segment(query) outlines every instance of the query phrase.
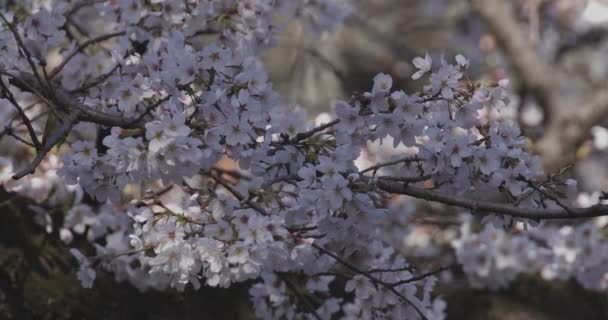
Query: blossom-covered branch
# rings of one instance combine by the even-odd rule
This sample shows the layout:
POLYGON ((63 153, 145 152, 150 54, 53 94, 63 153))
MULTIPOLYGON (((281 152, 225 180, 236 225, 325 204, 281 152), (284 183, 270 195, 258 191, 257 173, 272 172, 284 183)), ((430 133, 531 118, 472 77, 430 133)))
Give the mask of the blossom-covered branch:
MULTIPOLYGON (((283 105, 258 56, 274 43, 285 22, 299 20, 313 35, 333 30, 352 8, 341 1, 271 0, 155 1, 119 0, 69 8, 65 1, 56 0, 58 6, 32 9, 0 31, 1 73, 7 81, 1 106, 13 104, 23 120, 37 155, 29 166, 0 156, 0 178, 15 176, 6 188, 40 197, 36 173, 52 175, 54 200, 69 208, 58 234, 65 243, 73 243, 74 234, 83 235, 98 253, 90 259, 76 250, 71 251, 81 266, 77 274, 85 287, 91 287, 102 268, 142 290, 209 286, 226 287, 251 280, 250 297, 259 318, 372 319, 444 319, 446 304, 432 293, 438 277, 451 269, 435 267, 458 264, 474 285, 504 286, 519 273, 557 268, 565 251, 570 263, 572 254, 566 249, 548 254, 543 242, 558 241, 547 235, 511 236, 489 228, 492 224, 507 229, 536 227, 536 220, 588 218, 608 214, 606 204, 571 209, 566 199, 575 183, 556 174, 544 182, 540 159, 532 154, 516 123, 483 115, 503 109, 508 102, 506 82, 475 82, 467 75, 470 61, 461 55, 433 60, 430 55, 415 58, 413 78, 425 83, 417 93, 394 89, 392 76, 378 73, 370 82, 372 89, 336 103, 332 118, 314 126, 299 107, 283 105), (403 195, 453 206, 484 216, 484 235, 470 232, 471 219, 465 214, 456 215, 447 224, 424 227, 452 229, 457 222, 463 229, 452 233, 450 254, 436 255, 433 271, 418 266, 416 257, 427 254, 404 248, 403 235, 415 237, 417 221, 432 221, 433 214, 413 206, 420 204, 403 195), (80 44, 68 33, 68 21, 83 10, 100 29, 84 34, 88 40, 80 44), (35 143, 40 124, 19 105, 34 98, 48 121, 40 144, 35 143), (388 157, 368 151, 372 145, 383 145, 395 155, 388 157), (87 193, 93 201, 85 202, 71 193, 87 193), (59 158, 51 149, 66 140, 59 158), (545 266, 522 267, 543 260, 545 266), (57 62, 45 60, 58 51, 57 62), (100 48, 103 40, 111 49, 100 48), (502 202, 484 197, 500 197, 502 202)), ((52 220, 41 207, 41 221, 52 220)), ((524 54, 525 63, 535 62, 534 56, 524 54)))
POLYGON ((377 179, 373 183, 382 190, 387 192, 406 195, 424 200, 437 202, 470 210, 474 215, 487 215, 496 214, 507 215, 516 218, 539 220, 572 219, 584 219, 608 215, 608 205, 598 204, 585 208, 568 208, 558 207, 549 209, 547 208, 521 208, 513 205, 480 200, 467 199, 463 197, 450 195, 435 191, 412 186, 407 183, 392 181, 388 181, 385 179, 377 179))

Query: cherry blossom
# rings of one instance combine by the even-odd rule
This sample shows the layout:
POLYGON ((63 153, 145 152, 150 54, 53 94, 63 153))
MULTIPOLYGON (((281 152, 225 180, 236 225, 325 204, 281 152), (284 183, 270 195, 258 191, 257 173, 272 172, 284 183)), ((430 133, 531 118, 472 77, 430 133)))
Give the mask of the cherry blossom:
POLYGON ((259 318, 445 319, 446 303, 433 289, 453 267, 461 268, 472 287, 498 289, 508 286, 520 273, 536 274, 546 279, 575 279, 588 289, 605 290, 607 245, 602 232, 608 221, 598 218, 571 225, 543 224, 544 219, 593 218, 607 214, 599 194, 580 199, 581 208, 570 205, 577 182, 540 170, 540 159, 532 154, 520 129, 507 119, 487 117, 508 105, 508 82, 489 83, 472 81, 467 73, 471 62, 461 55, 435 66, 429 54, 414 59, 414 81, 429 73, 420 93, 398 90, 391 76, 382 72, 369 81, 370 90, 336 102, 334 110, 314 124, 300 107, 281 100, 258 57, 277 41, 277 34, 296 18, 315 36, 335 29, 351 10, 347 1, 272 0, 222 1, 134 0, 98 1, 88 7, 95 23, 103 26, 91 33, 89 44, 79 44, 63 32, 70 3, 58 0, 49 8, 36 8, 16 22, 8 13, 0 36, 2 85, 5 99, 0 100, 0 114, 18 118, 24 133, 12 136, 35 151, 33 162, 21 164, 11 152, 0 156, 0 186, 33 199, 39 223, 50 234, 54 225, 46 207, 62 204, 68 210, 60 224, 59 237, 69 245, 83 235, 97 254, 88 258, 75 248, 70 251, 80 265, 77 276, 86 289, 93 285, 97 272, 104 270, 142 290, 198 290, 201 286, 224 287, 251 280, 250 297, 259 318), (426 211, 450 211, 454 226, 441 229, 439 240, 430 238, 426 211), (20 104, 38 96, 47 114, 48 132, 21 109, 20 104), (421 257, 435 261, 433 270, 420 270, 415 263, 421 257), (43 60, 57 49, 61 52, 52 68, 43 60), (375 145, 391 150, 388 155, 370 152, 375 145), (478 199, 479 195, 490 195, 496 199, 478 199), (85 192, 95 201, 83 201, 85 192))
POLYGON ((428 53, 427 52, 424 58, 418 57, 417 57, 413 59, 413 63, 415 67, 419 69, 417 72, 412 75, 412 79, 415 80, 419 79, 421 77, 426 73, 431 70, 432 64, 432 59, 428 53))

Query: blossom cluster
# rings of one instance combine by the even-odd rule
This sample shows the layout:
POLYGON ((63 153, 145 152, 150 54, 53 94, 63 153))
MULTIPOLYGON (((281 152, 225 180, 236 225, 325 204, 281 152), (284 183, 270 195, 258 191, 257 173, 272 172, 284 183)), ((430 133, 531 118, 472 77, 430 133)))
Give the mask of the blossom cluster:
MULTIPOLYGON (((30 14, 20 18, 4 13, 5 27, 0 34, 0 70, 7 79, 19 72, 43 73, 42 85, 54 86, 93 116, 75 126, 60 161, 53 153, 39 165, 46 175, 8 182, 17 162, 0 156, 0 184, 8 190, 36 198, 45 228, 52 227, 44 208, 52 191, 54 201, 70 203, 58 234, 66 244, 82 238, 94 244, 96 255, 88 258, 75 248, 72 253, 81 265, 78 276, 85 287, 91 287, 101 267, 142 290, 197 289, 202 285, 225 288, 236 282, 256 280, 249 293, 259 318, 318 319, 444 319, 446 302, 432 294, 439 277, 414 266, 415 256, 440 256, 440 244, 413 240, 425 228, 419 228, 413 201, 393 196, 388 183, 480 201, 475 195, 492 194, 516 208, 558 209, 575 184, 556 175, 544 181, 539 159, 526 150, 526 141, 515 123, 491 116, 508 104, 507 81, 487 84, 472 82, 466 75, 470 62, 461 54, 452 59, 415 58, 413 79, 424 81, 421 92, 409 93, 394 89, 391 75, 377 74, 370 90, 336 103, 332 120, 317 127, 310 124, 301 108, 283 106, 257 55, 275 42, 275 34, 293 19, 300 19, 314 35, 335 29, 350 10, 342 1, 293 0, 289 1, 255 0, 237 1, 121 0, 101 1, 76 9, 59 0, 51 7, 32 5, 30 14), (72 14, 90 17, 91 25, 102 25, 87 36, 99 45, 88 51, 69 33, 72 14), (371 144, 387 144, 399 154, 375 165, 364 160, 371 144), (83 201, 83 191, 96 201, 83 201), (110 40, 112 49, 98 44, 110 40)), ((539 272, 547 279, 575 277, 588 288, 604 289, 604 244, 599 226, 591 222, 577 226, 544 226, 529 232, 538 222, 497 213, 486 216, 478 233, 473 220, 467 219, 456 234, 444 237, 454 252, 440 262, 457 263, 476 287, 503 288, 519 274, 539 272)), ((65 112, 51 102, 58 98, 25 85, 10 87, 20 101, 36 96, 48 104, 49 112, 65 112)), ((0 113, 13 102, 4 99, 0 113)))
POLYGON ((456 251, 456 256, 471 284, 477 287, 495 289, 506 288, 520 273, 533 274, 539 274, 546 280, 567 280, 573 278, 584 287, 590 290, 606 290, 608 283, 605 254, 608 248, 606 243, 603 239, 602 230, 606 224, 605 218, 572 226, 547 226, 533 230, 529 234, 523 233, 508 234, 504 230, 495 228, 487 224, 481 232, 471 232, 471 222, 463 223, 461 236, 452 243, 456 251))

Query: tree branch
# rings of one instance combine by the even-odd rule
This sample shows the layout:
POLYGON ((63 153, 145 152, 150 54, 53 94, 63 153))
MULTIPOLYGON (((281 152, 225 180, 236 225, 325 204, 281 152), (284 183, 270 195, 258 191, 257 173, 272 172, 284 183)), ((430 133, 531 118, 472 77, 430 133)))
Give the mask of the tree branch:
POLYGON ((279 278, 285 283, 288 289, 294 293, 299 300, 303 302, 305 306, 309 309, 310 313, 314 316, 315 319, 320 320, 322 319, 319 314, 318 314, 314 305, 309 301, 307 297, 306 297, 298 290, 297 286, 292 283, 287 277, 279 273, 276 273, 279 278))
POLYGON ((328 123, 324 124, 323 124, 308 131, 302 133, 298 133, 294 138, 289 141, 289 143, 293 144, 311 137, 318 132, 322 131, 331 127, 335 125, 340 122, 340 119, 336 119, 328 123))
POLYGON ((406 156, 406 157, 383 163, 377 164, 373 166, 366 168, 358 173, 363 174, 367 172, 372 171, 376 172, 378 170, 383 167, 394 165, 402 163, 409 163, 419 161, 421 160, 416 156, 406 156))
POLYGON ((383 287, 387 289, 400 298, 408 304, 419 314, 422 319, 427 320, 429 319, 425 315, 413 302, 408 299, 401 293, 395 289, 395 286, 380 279, 360 269, 331 252, 322 247, 313 243, 310 245, 323 254, 328 255, 341 264, 352 271, 363 276, 367 278, 374 283, 383 287))
POLYGON ((49 136, 40 150, 38 150, 36 156, 32 162, 26 167, 20 171, 15 174, 12 178, 16 180, 20 179, 26 175, 34 173, 36 168, 44 158, 48 152, 68 134, 71 130, 78 120, 78 114, 68 115, 67 119, 64 119, 62 126, 54 130, 49 136))
POLYGON ((55 86, 53 92, 48 94, 51 96, 45 96, 46 91, 42 88, 43 84, 36 81, 34 76, 28 73, 22 72, 17 75, 9 73, 1 70, 0 73, 9 76, 11 84, 25 91, 32 92, 41 98, 51 109, 60 114, 59 120, 63 120, 63 125, 52 132, 43 141, 43 145, 37 148, 37 154, 33 161, 25 168, 14 175, 12 179, 19 179, 26 175, 34 172, 36 168, 50 150, 68 134, 76 123, 83 121, 91 122, 107 126, 113 126, 125 128, 138 128, 143 127, 143 116, 134 119, 108 114, 91 109, 83 105, 73 96, 59 85, 55 86))
POLYGON ((4 92, 6 97, 16 109, 23 122, 27 129, 31 139, 34 146, 37 150, 41 148, 41 144, 37 137, 34 129, 30 120, 25 113, 24 109, 20 105, 8 87, 4 82, 0 75, 0 86, 4 92))
MULTIPOLYGON (((608 215, 608 205, 598 204, 585 208, 569 208, 569 210, 562 208, 549 209, 539 208, 521 208, 508 204, 498 203, 487 201, 479 201, 446 194, 431 190, 411 186, 403 183, 380 179, 374 182, 378 188, 389 193, 407 195, 412 197, 459 207, 471 210, 473 214, 484 215, 496 214, 507 215, 517 218, 521 218, 537 220, 574 219, 578 219, 589 218, 608 215)), ((371 177, 362 176, 362 181, 371 182, 371 177)))
POLYGON ((114 72, 120 68, 121 64, 117 63, 111 70, 106 73, 101 75, 96 79, 87 84, 85 84, 81 87, 70 91, 72 94, 85 92, 90 89, 98 85, 99 85, 108 79, 114 72))
POLYGON ((112 38, 122 36, 127 33, 124 31, 117 32, 103 35, 88 40, 83 43, 65 58, 60 65, 55 68, 50 75, 50 79, 54 78, 71 60, 77 54, 85 49, 89 46, 112 38))
MULTIPOLYGON (((60 86, 56 85, 52 97, 43 97, 47 103, 52 105, 48 107, 57 107, 69 113, 78 113, 78 121, 84 121, 91 122, 107 126, 113 126, 125 128, 138 128, 143 126, 141 119, 133 119, 117 115, 113 115, 88 108, 81 103, 71 94, 60 86)), ((37 95, 41 95, 44 91, 39 84, 33 82, 34 78, 31 74, 23 72, 17 75, 4 72, 3 73, 11 77, 11 84, 16 86, 25 91, 30 91, 35 90, 37 95)))
POLYGON ((212 173, 208 172, 204 172, 202 173, 210 177, 214 180, 221 185, 236 197, 239 201, 247 203, 251 208, 257 211, 261 214, 266 216, 270 216, 270 213, 267 211, 256 202, 250 199, 251 198, 246 198, 230 185, 220 177, 212 173))
POLYGON ((392 283, 393 286, 399 286, 405 284, 422 280, 428 277, 433 276, 438 274, 456 267, 459 264, 454 264, 444 267, 442 267, 438 269, 431 271, 403 280, 392 283))
POLYGON ((10 23, 2 13, 0 13, 0 17, 3 21, 9 28, 13 35, 18 46, 21 50, 25 56, 28 63, 38 83, 42 85, 42 81, 35 64, 33 60, 32 56, 28 49, 25 45, 18 31, 13 24, 10 23))

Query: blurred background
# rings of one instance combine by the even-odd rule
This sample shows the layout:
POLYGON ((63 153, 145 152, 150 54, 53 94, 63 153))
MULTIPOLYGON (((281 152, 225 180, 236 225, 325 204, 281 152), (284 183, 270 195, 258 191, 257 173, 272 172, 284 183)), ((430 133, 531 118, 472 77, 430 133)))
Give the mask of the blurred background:
MULTIPOLYGON (((550 172, 571 166, 568 174, 578 179, 581 190, 596 198, 601 190, 608 190, 608 42, 608 0, 352 0, 352 14, 338 31, 319 40, 309 35, 295 22, 279 34, 276 47, 266 52, 263 58, 272 81, 286 104, 299 104, 313 120, 321 113, 330 113, 335 99, 347 99, 355 92, 370 91, 374 75, 381 72, 391 74, 395 82, 394 87, 410 91, 418 91, 423 83, 411 81, 413 70, 412 59, 428 52, 436 62, 442 57, 452 60, 454 55, 462 54, 471 60, 471 77, 491 83, 507 77, 510 81, 510 105, 499 115, 515 120, 529 139, 531 148, 543 157, 545 171, 550 172)), ((27 214, 27 204, 12 208, 13 214, 0 217, 0 318, 87 319, 251 319, 246 289, 238 286, 228 290, 206 289, 178 294, 149 292, 142 294, 125 284, 117 284, 108 276, 101 275, 93 290, 82 290, 69 267, 72 262, 59 243, 20 219, 27 214), (26 240, 23 234, 34 234, 26 240)), ((548 283, 536 278, 519 279, 510 289, 495 292, 471 289, 456 277, 448 287, 437 290, 448 302, 448 319, 608 319, 608 300, 605 294, 586 291, 573 282, 548 283)), ((0 204, 10 196, 1 192, 0 204)))

